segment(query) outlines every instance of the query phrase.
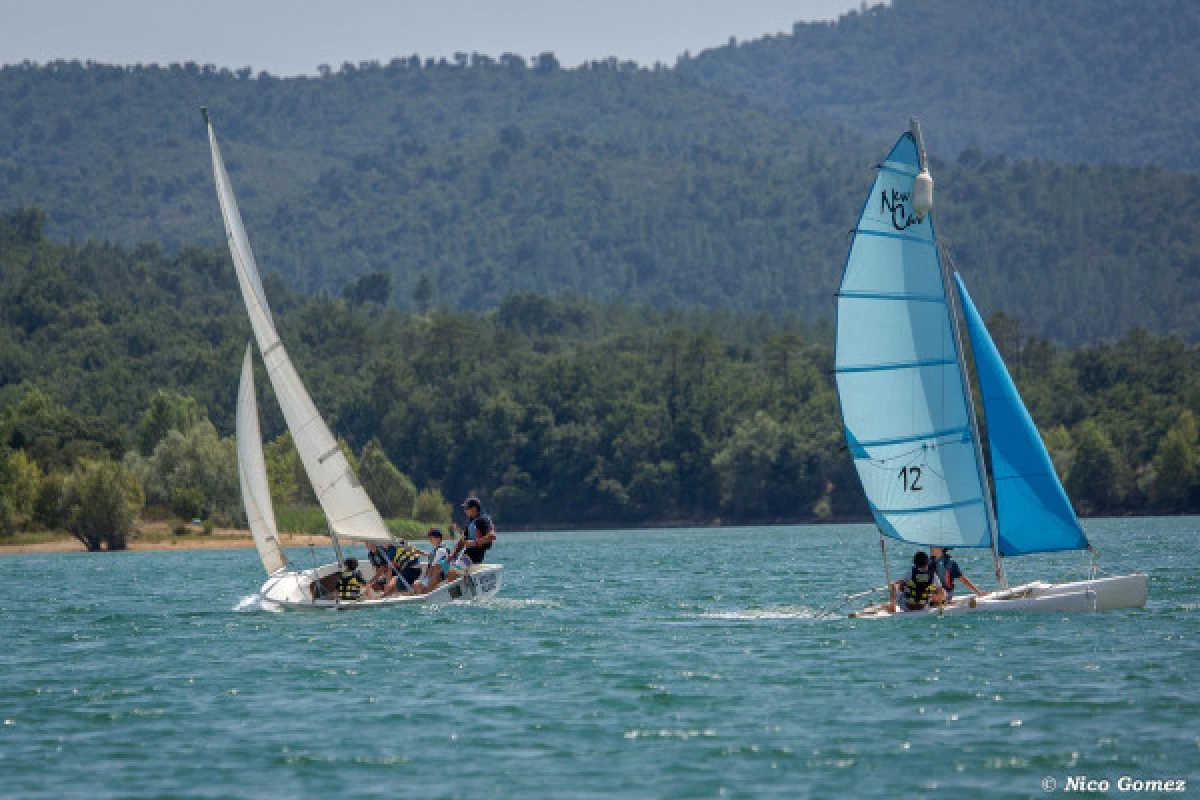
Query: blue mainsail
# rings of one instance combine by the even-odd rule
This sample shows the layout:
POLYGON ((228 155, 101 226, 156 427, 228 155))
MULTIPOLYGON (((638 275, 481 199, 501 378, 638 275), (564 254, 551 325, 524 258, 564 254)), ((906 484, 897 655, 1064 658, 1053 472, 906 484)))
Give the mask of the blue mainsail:
POLYGON ((960 276, 955 272, 955 279, 972 348, 987 427, 997 514, 999 552, 1005 556, 1067 550, 1086 549, 1089 545, 1040 436, 960 276))
POLYGON ((991 546, 987 511, 953 327, 931 217, 917 220, 911 201, 914 180, 919 171, 918 149, 911 133, 900 137, 879 171, 855 229, 838 295, 835 373, 847 442, 877 526, 887 535, 915 544, 978 547, 991 546))

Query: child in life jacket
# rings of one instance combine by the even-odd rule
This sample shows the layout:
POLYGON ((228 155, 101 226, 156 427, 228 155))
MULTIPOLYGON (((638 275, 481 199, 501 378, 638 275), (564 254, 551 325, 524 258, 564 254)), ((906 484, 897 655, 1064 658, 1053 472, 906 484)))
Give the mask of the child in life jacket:
POLYGON ((361 573, 358 569, 358 561, 354 558, 347 558, 339 574, 337 589, 338 600, 351 602, 356 601, 365 593, 368 597, 373 594, 367 585, 361 573))
POLYGON ((443 535, 441 530, 437 528, 430 528, 426 535, 431 548, 428 554, 428 562, 423 576, 413 584, 413 594, 425 594, 431 592, 442 582, 443 578, 450 570, 449 559, 449 552, 443 543, 443 535))
POLYGON ((903 607, 906 611, 917 611, 925 609, 930 603, 938 603, 943 601, 944 595, 938 583, 936 572, 925 551, 918 551, 913 558, 913 564, 909 578, 896 581, 893 585, 893 595, 899 594, 903 607))

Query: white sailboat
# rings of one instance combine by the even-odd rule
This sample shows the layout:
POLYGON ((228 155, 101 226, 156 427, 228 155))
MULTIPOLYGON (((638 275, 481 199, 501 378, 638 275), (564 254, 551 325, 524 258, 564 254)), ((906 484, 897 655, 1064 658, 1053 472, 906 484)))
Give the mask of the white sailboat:
POLYGON ((385 545, 396 541, 355 475, 339 445, 315 407, 278 336, 208 113, 202 109, 207 127, 217 191, 233 262, 254 335, 298 454, 325 516, 338 561, 308 570, 291 570, 278 538, 268 487, 253 385, 252 361, 248 347, 239 389, 237 421, 238 463, 243 497, 254 540, 269 577, 259 593, 266 599, 285 607, 359 607, 413 603, 435 603, 484 598, 495 594, 500 589, 503 566, 489 563, 472 567, 468 573, 428 594, 348 602, 332 596, 329 585, 343 565, 340 541, 370 542, 385 545))
POLYGON ((918 613, 970 613, 980 611, 1092 611, 1145 606, 1148 579, 1144 573, 1099 578, 1093 563, 1087 579, 1063 583, 1035 582, 1009 588, 1002 559, 1034 553, 1092 549, 1072 508, 1043 443, 959 275, 946 272, 932 223, 933 187, 917 121, 910 130, 902 135, 881 165, 855 229, 838 294, 835 374, 847 444, 879 532, 887 571, 885 536, 920 546, 992 549, 998 590, 917 612, 894 611, 889 601, 867 606, 851 616, 876 617, 918 613), (992 468, 991 488, 973 402, 956 304, 970 339, 985 417, 992 468))

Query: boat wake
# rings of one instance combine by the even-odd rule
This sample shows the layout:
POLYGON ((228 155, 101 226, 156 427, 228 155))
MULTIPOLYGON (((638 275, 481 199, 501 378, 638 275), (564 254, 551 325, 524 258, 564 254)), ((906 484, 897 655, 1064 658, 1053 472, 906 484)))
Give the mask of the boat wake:
POLYGON ((479 602, 489 608, 507 610, 518 610, 534 608, 557 608, 561 606, 561 602, 554 600, 533 598, 519 599, 496 597, 491 597, 479 602))
POLYGON ((261 594, 255 593, 255 594, 244 596, 234 606, 233 611, 240 613, 263 612, 280 613, 284 610, 281 606, 263 597, 261 594))
POLYGON ((796 619, 816 619, 816 611, 810 608, 798 606, 781 606, 772 608, 716 611, 706 612, 696 615, 700 618, 733 621, 750 621, 796 619))

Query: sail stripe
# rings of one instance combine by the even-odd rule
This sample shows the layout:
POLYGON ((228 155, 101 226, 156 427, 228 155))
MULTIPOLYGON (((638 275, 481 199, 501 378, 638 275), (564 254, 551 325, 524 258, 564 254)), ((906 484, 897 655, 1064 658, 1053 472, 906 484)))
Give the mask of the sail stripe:
POLYGON ((839 292, 836 296, 841 299, 885 300, 941 303, 945 302, 944 297, 935 295, 913 294, 874 292, 855 292, 839 292))
POLYGON ((838 367, 834 370, 836 374, 874 372, 908 369, 916 369, 931 366, 939 366, 952 365, 958 363, 953 359, 931 359, 927 360, 867 366, 838 367))
POLYGON ((884 171, 895 174, 912 178, 918 174, 917 170, 913 170, 895 167, 885 164, 878 167, 879 171, 884 171))
POLYGON ((966 507, 983 503, 983 498, 977 498, 958 502, 920 507, 889 509, 879 509, 871 508, 875 513, 891 515, 898 514, 909 515, 931 513, 966 507))
POLYGON ((858 442, 857 446, 861 448, 891 446, 945 438, 953 435, 960 436, 966 436, 969 432, 969 428, 961 427, 902 437, 864 442, 858 442))
POLYGON ((857 235, 863 235, 881 237, 932 246, 932 242, 920 237, 899 233, 870 229, 856 229, 853 232, 857 235))

